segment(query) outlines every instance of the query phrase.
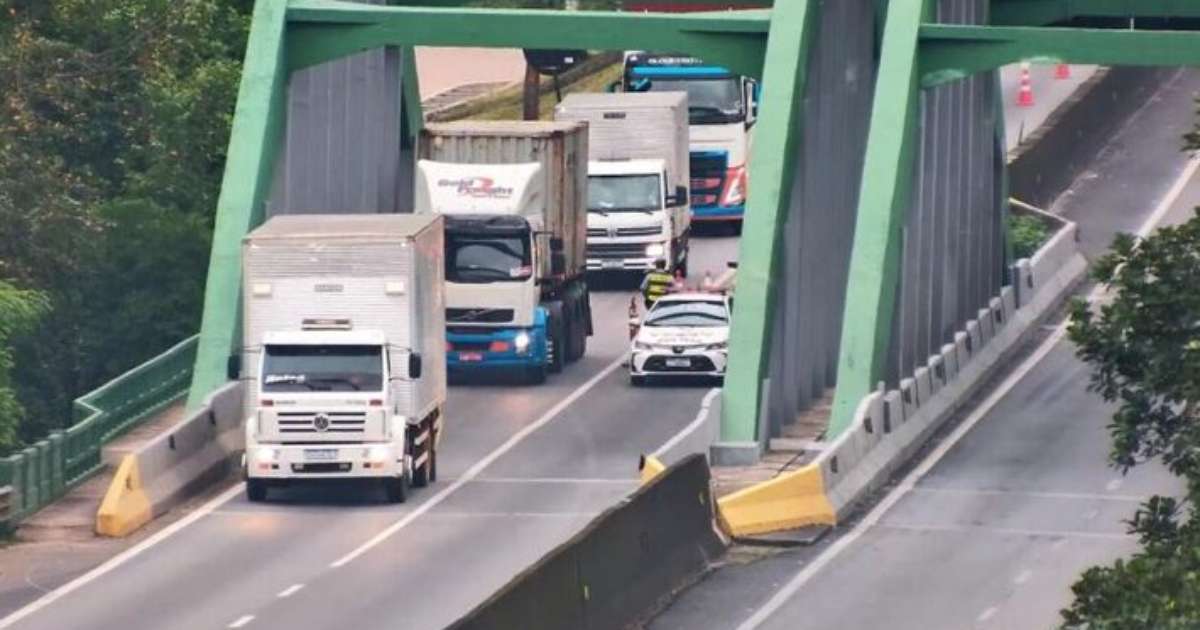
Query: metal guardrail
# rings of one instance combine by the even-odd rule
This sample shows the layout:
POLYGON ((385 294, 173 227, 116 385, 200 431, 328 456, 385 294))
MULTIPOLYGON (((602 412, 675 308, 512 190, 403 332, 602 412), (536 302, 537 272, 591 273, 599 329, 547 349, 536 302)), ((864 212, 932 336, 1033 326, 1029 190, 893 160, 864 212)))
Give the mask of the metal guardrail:
POLYGON ((11 488, 5 500, 7 523, 10 527, 21 519, 66 493, 102 467, 101 452, 104 445, 184 395, 189 385, 198 345, 198 336, 193 336, 74 401, 75 422, 66 430, 52 432, 49 436, 12 455, 0 459, 0 485, 11 488))
POLYGON ((4 533, 8 528, 11 518, 11 500, 13 493, 11 486, 0 487, 0 533, 4 533))

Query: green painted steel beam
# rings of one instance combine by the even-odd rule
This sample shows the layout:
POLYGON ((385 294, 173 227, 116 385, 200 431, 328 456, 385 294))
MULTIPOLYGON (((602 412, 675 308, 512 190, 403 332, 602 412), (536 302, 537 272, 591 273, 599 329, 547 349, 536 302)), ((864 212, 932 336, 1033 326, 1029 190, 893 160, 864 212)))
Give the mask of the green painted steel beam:
POLYGON ((764 63, 761 112, 749 161, 753 166, 753 193, 749 197, 743 223, 737 274, 737 315, 732 322, 730 358, 723 394, 720 442, 730 444, 747 444, 757 441, 763 381, 769 360, 777 277, 780 263, 780 236, 789 214, 795 163, 803 128, 803 106, 809 57, 818 4, 817 0, 794 0, 775 8, 764 63))
POLYGON ((929 24, 920 29, 920 65, 922 86, 929 87, 1023 60, 1044 62, 1107 65, 1159 66, 1200 65, 1200 31, 1162 31, 1061 28, 968 26, 929 24))
POLYGON ((994 0, 991 4, 991 24, 1006 26, 1038 26, 1064 22, 1078 18, 1200 18, 1200 3, 1193 0, 994 0))
POLYGON ((907 208, 911 205, 920 112, 920 94, 918 52, 922 21, 930 18, 933 6, 931 0, 892 0, 888 6, 869 128, 851 257, 836 387, 828 438, 833 440, 851 425, 857 406, 883 376, 893 322, 901 263, 903 229, 907 208))
POLYGON ((684 14, 666 14, 510 9, 451 9, 445 8, 367 5, 329 0, 290 0, 288 15, 289 69, 295 70, 384 45, 468 46, 518 48, 656 49, 692 53, 744 75, 760 77, 770 18, 770 10, 725 11, 684 14))
POLYGON ((287 74, 285 63, 286 3, 282 0, 258 0, 254 10, 215 222, 198 351, 187 406, 193 408, 202 403, 205 396, 225 382, 227 358, 237 345, 240 328, 241 242, 243 235, 261 219, 272 182, 273 170, 285 123, 287 74))
POLYGON ((407 142, 407 148, 415 148, 418 136, 424 124, 424 116, 421 102, 419 85, 420 85, 414 47, 408 46, 401 49, 403 72, 401 83, 401 100, 403 112, 402 129, 404 136, 401 142, 407 142))

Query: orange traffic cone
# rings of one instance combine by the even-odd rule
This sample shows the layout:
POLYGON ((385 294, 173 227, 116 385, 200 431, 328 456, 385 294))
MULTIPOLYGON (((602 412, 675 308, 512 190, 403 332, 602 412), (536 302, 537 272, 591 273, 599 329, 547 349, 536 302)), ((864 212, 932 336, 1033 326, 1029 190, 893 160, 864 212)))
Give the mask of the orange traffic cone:
POLYGON ((1071 75, 1070 66, 1067 64, 1058 64, 1056 68, 1055 78, 1061 80, 1070 79, 1071 75))
POLYGON ((1017 105, 1021 107, 1029 107, 1034 105, 1034 101, 1028 64, 1022 64, 1020 80, 1020 86, 1017 101, 1017 105))

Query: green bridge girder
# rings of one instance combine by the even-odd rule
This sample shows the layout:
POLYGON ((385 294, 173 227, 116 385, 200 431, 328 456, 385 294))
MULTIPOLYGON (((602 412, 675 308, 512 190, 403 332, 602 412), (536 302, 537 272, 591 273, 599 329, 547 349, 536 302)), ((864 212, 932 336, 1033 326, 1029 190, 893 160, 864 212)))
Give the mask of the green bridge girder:
MULTIPOLYGON (((754 192, 749 198, 739 255, 738 314, 732 331, 730 367, 722 410, 721 441, 731 444, 754 444, 758 438, 762 388, 768 360, 782 230, 791 196, 793 166, 800 137, 806 67, 819 0, 792 0, 767 10, 670 14, 460 8, 460 0, 420 0, 401 6, 375 6, 325 0, 259 0, 255 8, 216 219, 199 350, 189 400, 192 407, 225 380, 226 358, 239 343, 241 238, 262 220, 283 131, 289 74, 305 67, 384 45, 410 48, 417 45, 668 50, 691 53, 763 80, 760 126, 750 160, 754 165, 754 192)), ((848 426, 858 403, 881 378, 895 310, 901 232, 913 177, 921 90, 1026 58, 1097 64, 1200 64, 1200 41, 1193 32, 1087 29, 1044 26, 1084 18, 1198 18, 1200 3, 1189 0, 992 0, 993 26, 951 26, 933 22, 935 0, 877 0, 886 11, 851 257, 830 439, 848 426)), ((405 55, 404 123, 410 135, 422 126, 412 54, 405 55)))

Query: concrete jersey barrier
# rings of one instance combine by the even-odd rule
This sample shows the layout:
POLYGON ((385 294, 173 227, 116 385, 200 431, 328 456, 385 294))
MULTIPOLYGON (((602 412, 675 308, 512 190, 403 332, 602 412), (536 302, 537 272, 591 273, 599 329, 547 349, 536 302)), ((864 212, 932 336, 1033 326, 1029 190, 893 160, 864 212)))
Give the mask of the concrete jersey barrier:
POLYGON ((244 445, 241 424, 243 385, 239 382, 231 382, 209 395, 200 408, 190 413, 181 421, 122 460, 97 513, 96 533, 109 536, 125 536, 227 475, 235 465, 244 445))
POLYGON ((603 513, 568 541, 558 546, 449 628, 453 630, 509 630, 517 628, 536 628, 540 630, 569 630, 623 628, 635 622, 667 596, 708 567, 710 560, 721 552, 723 545, 713 526, 713 509, 709 484, 709 468, 703 455, 690 455, 664 471, 617 506, 603 513))

